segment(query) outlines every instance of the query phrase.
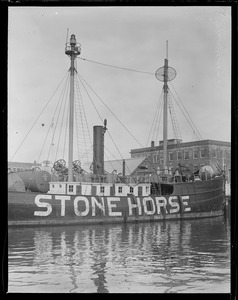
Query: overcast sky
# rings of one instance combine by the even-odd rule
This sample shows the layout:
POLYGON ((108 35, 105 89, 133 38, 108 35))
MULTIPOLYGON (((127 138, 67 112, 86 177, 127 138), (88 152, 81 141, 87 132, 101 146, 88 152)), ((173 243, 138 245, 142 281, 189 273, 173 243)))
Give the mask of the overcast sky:
MULTIPOLYGON (((109 133, 105 134, 106 158, 130 158, 130 150, 146 146, 157 105, 160 100, 163 84, 155 78, 154 74, 157 69, 163 66, 166 55, 166 40, 168 40, 169 48, 168 53, 169 65, 176 70, 177 75, 172 84, 203 139, 230 141, 231 131, 231 14, 230 7, 220 6, 184 7, 48 7, 9 7, 8 62, 8 147, 10 160, 59 84, 69 69, 70 60, 64 53, 67 29, 69 27, 69 36, 74 33, 81 46, 81 58, 97 62, 150 73, 142 73, 113 68, 79 59, 77 59, 77 70, 80 75, 133 135, 135 140, 93 93, 90 89, 91 97, 102 119, 107 119, 109 133), (119 149, 120 155, 115 147, 114 142, 119 149)), ((14 157, 13 161, 33 162, 38 159, 48 129, 52 124, 53 106, 47 107, 14 157)), ((83 87, 80 88, 91 137, 93 125, 103 125, 83 87)), ((194 140, 194 134, 175 102, 174 107, 183 142, 194 140)), ((40 156, 40 162, 47 158, 47 151, 40 156)), ((162 127, 161 134, 155 139, 157 144, 162 137, 162 127)), ((173 138, 172 131, 168 138, 173 138)))

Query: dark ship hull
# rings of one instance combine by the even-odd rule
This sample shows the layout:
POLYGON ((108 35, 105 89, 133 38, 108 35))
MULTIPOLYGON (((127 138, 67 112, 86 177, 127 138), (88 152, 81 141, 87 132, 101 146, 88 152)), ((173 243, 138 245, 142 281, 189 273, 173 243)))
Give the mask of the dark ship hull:
POLYGON ((159 221, 196 218, 213 217, 223 215, 224 198, 224 176, 218 176, 213 179, 189 182, 183 182, 170 184, 174 191, 170 194, 141 196, 136 196, 129 194, 126 196, 105 196, 57 194, 9 191, 8 194, 8 226, 25 226, 56 225, 89 224, 152 221, 159 221))

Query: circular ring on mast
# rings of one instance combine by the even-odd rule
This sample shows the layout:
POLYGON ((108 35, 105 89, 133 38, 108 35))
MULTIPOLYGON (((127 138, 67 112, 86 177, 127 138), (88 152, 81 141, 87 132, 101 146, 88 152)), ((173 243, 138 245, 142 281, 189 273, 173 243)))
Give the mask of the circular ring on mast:
MULTIPOLYGON (((160 68, 155 72, 155 77, 159 80, 163 82, 165 81, 165 68, 164 66, 160 68)), ((176 73, 177 74, 175 69, 171 67, 168 67, 167 72, 168 76, 167 81, 171 81, 176 77, 176 73)))

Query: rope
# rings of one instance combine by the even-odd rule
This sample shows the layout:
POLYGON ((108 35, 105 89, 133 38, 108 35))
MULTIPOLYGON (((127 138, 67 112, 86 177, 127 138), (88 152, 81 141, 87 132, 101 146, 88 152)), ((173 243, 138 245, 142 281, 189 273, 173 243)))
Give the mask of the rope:
POLYGON ((67 114, 66 123, 65 134, 64 138, 64 142, 63 145, 64 143, 63 154, 63 159, 65 156, 65 152, 66 142, 68 129, 68 125, 69 121, 68 123, 69 113, 69 101, 67 104, 67 112, 66 116, 67 114))
POLYGON ((44 148, 46 141, 50 131, 51 125, 53 121, 53 118, 52 121, 48 129, 46 136, 44 140, 43 146, 42 146, 38 159, 38 163, 40 160, 40 158, 44 148))
MULTIPOLYGON (((159 106, 161 106, 162 98, 162 91, 160 96, 159 99, 159 100, 157 104, 156 110, 154 116, 151 127, 148 137, 146 144, 146 148, 147 147, 150 137, 153 127, 154 128, 157 121, 157 115, 159 110, 159 106), (156 123, 155 121, 156 119, 156 123)), ((154 133, 152 136, 152 141, 153 139, 154 133)))
POLYGON ((54 115, 54 117, 58 108, 58 106, 60 106, 59 109, 59 111, 56 122, 56 125, 54 129, 53 134, 50 145, 48 153, 47 160, 49 160, 50 153, 52 144, 53 144, 53 142, 56 130, 59 118, 61 111, 63 100, 63 95, 64 95, 67 83, 67 80, 65 84, 65 85, 60 97, 61 100, 58 102, 54 115))
MULTIPOLYGON (((178 139, 182 139, 178 123, 177 121, 175 112, 173 104, 171 97, 168 97, 168 105, 170 115, 171 119, 172 126, 173 128, 174 138, 178 140, 178 139)), ((168 96, 171 94, 169 92, 168 96)))
POLYGON ((155 132, 155 130, 154 128, 154 132, 153 136, 154 136, 155 133, 155 138, 157 144, 158 142, 159 144, 158 134, 159 136, 159 129, 161 121, 161 119, 163 108, 163 103, 162 98, 161 96, 160 107, 158 113, 159 111, 159 115, 157 115, 157 117, 155 125, 156 125, 155 128, 156 128, 157 127, 156 135, 155 132))
POLYGON ((175 101, 184 115, 186 119, 191 127, 191 128, 196 130, 196 133, 194 130, 194 132, 197 136, 199 140, 202 140, 202 136, 200 134, 193 121, 189 115, 182 101, 178 95, 172 83, 173 82, 170 82, 171 86, 172 86, 175 93, 178 98, 178 99, 182 105, 184 110, 186 113, 188 117, 188 118, 186 116, 178 103, 176 99, 171 92, 171 89, 170 92, 172 96, 175 100, 175 101), (189 118, 189 120, 187 119, 189 118))
POLYGON ((80 76, 79 75, 78 73, 77 75, 78 77, 81 82, 81 83, 84 88, 84 89, 88 96, 91 102, 99 117, 103 124, 103 120, 99 112, 94 103, 87 90, 80 76))
MULTIPOLYGON (((120 120, 111 110, 104 102, 96 93, 89 85, 86 81, 82 76, 78 75, 81 81, 81 77, 83 80, 87 85, 90 89, 95 95, 103 104, 111 113, 118 121, 124 128, 133 138, 142 148, 143 146, 133 135, 120 120)), ((100 118, 102 121, 103 122, 102 118, 100 116, 100 118)), ((94 107, 96 106, 93 103, 94 107)))
MULTIPOLYGON (((76 80, 76 93, 78 97, 78 99, 79 100, 74 103, 79 105, 78 106, 79 113, 77 113, 77 105, 75 110, 75 114, 76 124, 78 120, 78 116, 80 116, 80 118, 82 126, 83 139, 85 150, 87 149, 87 142, 86 136, 88 136, 90 145, 91 147, 92 143, 89 128, 87 120, 82 97, 78 80, 76 80)), ((77 125, 76 129, 77 133, 78 151, 78 156, 80 156, 80 151, 79 153, 80 145, 79 133, 78 131, 79 129, 77 125)), ((87 157, 87 161, 89 161, 88 155, 87 157)), ((87 154, 89 152, 86 152, 86 156, 87 154)))
MULTIPOLYGON (((118 160, 118 158, 117 158, 104 146, 109 153, 113 156, 116 161, 119 161, 120 164, 123 165, 123 161, 122 163, 123 157, 122 160, 118 160)), ((130 174, 131 174, 131 171, 127 165, 126 163, 125 166, 130 174)), ((107 158, 111 166, 114 168, 114 167, 109 159, 107 158)))
POLYGON ((94 61, 93 60, 89 60, 81 57, 76 57, 79 59, 89 62, 105 66, 119 69, 129 71, 140 73, 152 75, 154 75, 154 73, 150 72, 141 71, 133 69, 121 67, 113 65, 103 63, 94 61))
MULTIPOLYGON (((64 117, 66 111, 67 97, 64 103, 63 113, 61 122, 61 126, 60 129, 58 142, 55 156, 55 161, 57 160, 57 156, 60 142, 61 139, 62 125, 63 127, 64 117)), ((68 79, 68 84, 65 88, 64 92, 64 96, 66 91, 66 96, 68 95, 69 83, 69 76, 68 79)))
POLYGON ((37 122, 44 111, 52 99, 59 87, 65 78, 68 73, 68 71, 64 76, 63 78, 57 87, 48 101, 41 112, 40 113, 35 121, 26 135, 23 140, 20 144, 16 151, 15 151, 13 155, 9 161, 11 162, 14 157, 23 144, 30 133, 37 122))

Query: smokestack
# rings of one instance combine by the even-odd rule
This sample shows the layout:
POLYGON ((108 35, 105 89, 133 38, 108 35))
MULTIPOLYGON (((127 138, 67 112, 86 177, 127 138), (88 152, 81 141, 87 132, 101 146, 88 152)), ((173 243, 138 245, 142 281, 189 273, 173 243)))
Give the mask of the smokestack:
POLYGON ((123 169, 122 172, 124 178, 125 176, 125 160, 123 158, 123 169))
MULTIPOLYGON (((106 126, 94 126, 93 129, 93 174, 98 175, 103 175, 104 173, 104 134, 106 130, 106 126)), ((106 124, 106 122, 103 123, 106 124)))

